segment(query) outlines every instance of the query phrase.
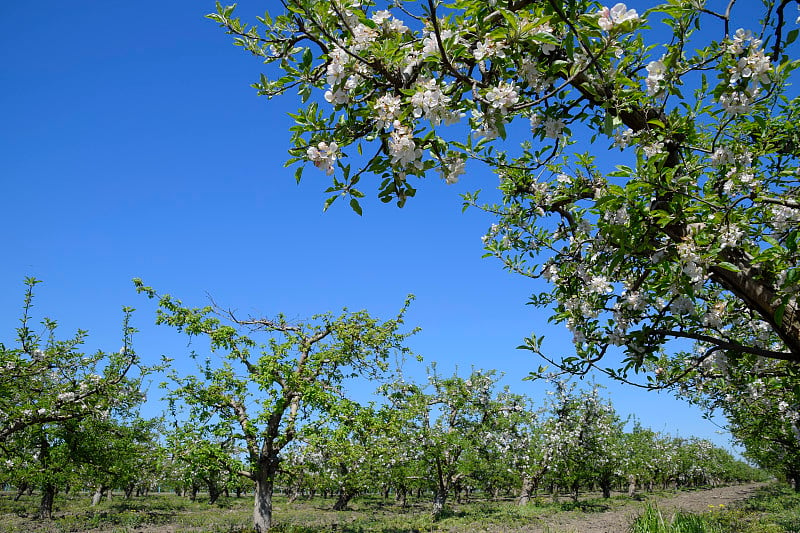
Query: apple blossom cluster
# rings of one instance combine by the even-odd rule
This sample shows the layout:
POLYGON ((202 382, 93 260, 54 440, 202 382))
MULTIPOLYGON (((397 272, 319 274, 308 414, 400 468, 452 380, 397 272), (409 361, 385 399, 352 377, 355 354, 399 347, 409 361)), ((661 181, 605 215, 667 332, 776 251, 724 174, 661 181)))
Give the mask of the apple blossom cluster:
POLYGON ((750 30, 746 30, 739 28, 728 41, 726 52, 732 56, 734 63, 728 70, 730 90, 720 95, 719 103, 726 112, 732 115, 739 115, 750 112, 752 105, 761 93, 763 87, 768 87, 772 81, 771 74, 773 70, 770 58, 764 54, 762 47, 762 41, 754 36, 750 30))
POLYGON ((411 167, 418 169, 422 169, 422 157, 423 153, 422 149, 418 147, 415 141, 412 128, 404 125, 399 121, 395 121, 393 125, 394 129, 391 133, 388 148, 392 165, 396 166, 400 168, 411 167))
POLYGON ((334 170, 334 163, 338 157, 338 145, 334 142, 329 143, 321 142, 314 146, 310 146, 307 150, 307 157, 316 167, 322 170, 329 175, 333 174, 334 170))
POLYGON ((662 82, 666 75, 667 69, 663 57, 660 59, 649 63, 646 68, 648 74, 645 80, 648 96, 658 96, 663 90, 662 82))
MULTIPOLYGON (((430 121, 432 125, 437 126, 442 123, 446 125, 451 125, 457 123, 463 115, 458 110, 450 109, 451 102, 451 98, 447 96, 435 79, 419 82, 416 92, 411 97, 409 103, 413 110, 414 117, 418 118, 423 117, 430 121)), ((379 120, 383 123, 384 118, 379 115, 379 120)))
POLYGON ((386 94, 377 99, 373 106, 376 118, 376 127, 381 130, 391 127, 399 116, 401 111, 401 98, 398 96, 386 94))
POLYGON ((492 88, 487 92, 485 97, 490 106, 502 115, 506 115, 511 107, 519 101, 519 95, 517 87, 513 83, 502 82, 497 86, 492 88))
POLYGON ((492 40, 490 37, 486 37, 484 41, 476 44, 473 53, 473 57, 478 61, 483 61, 484 59, 501 58, 506 58, 504 43, 492 40))
POLYGON ((617 3, 612 8, 604 7, 599 10, 598 15, 598 24, 604 31, 609 32, 628 21, 638 21, 639 17, 635 9, 627 9, 626 5, 622 3, 617 3))
POLYGON ((448 184, 453 184, 458 182, 459 176, 465 173, 466 159, 460 156, 453 156, 445 159, 441 164, 438 169, 442 179, 448 184))

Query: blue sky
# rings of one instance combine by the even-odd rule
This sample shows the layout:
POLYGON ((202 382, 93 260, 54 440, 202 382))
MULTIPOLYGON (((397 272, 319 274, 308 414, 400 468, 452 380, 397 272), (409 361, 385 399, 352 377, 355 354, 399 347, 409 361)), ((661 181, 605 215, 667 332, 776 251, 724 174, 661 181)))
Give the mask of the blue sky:
MULTIPOLYGON (((266 100, 249 87, 262 70, 261 62, 231 45, 230 37, 203 16, 214 9, 212 1, 180 0, 145 2, 10 2, 0 7, 4 28, 1 35, 0 104, 4 112, 0 129, 0 235, 5 251, 0 270, 0 342, 11 343, 19 314, 26 275, 42 279, 36 298, 37 312, 58 319, 65 337, 79 327, 90 330, 87 351, 119 349, 122 305, 135 306, 136 351, 154 363, 162 353, 174 358, 179 370, 191 370, 184 336, 154 324, 154 306, 132 288, 134 277, 191 305, 206 305, 208 295, 245 315, 304 317, 345 306, 388 318, 399 309, 408 292, 417 296, 407 323, 424 328, 409 344, 428 361, 436 360, 442 373, 473 367, 500 370, 514 391, 542 398, 542 387, 519 380, 542 362, 516 347, 530 332, 547 335, 545 347, 552 353, 571 351, 568 331, 546 325, 546 312, 524 304, 535 288, 529 280, 507 273, 493 259, 482 259, 481 236, 492 221, 475 210, 462 214, 459 193, 495 185, 494 176, 480 171, 463 176, 459 185, 449 187, 433 175, 420 185, 419 195, 402 210, 369 199, 360 218, 342 204, 322 213, 327 176, 310 167, 299 186, 283 163, 289 143, 287 112, 297 109, 294 98, 266 100)), ((620 415, 636 414, 645 426, 683 436, 698 435, 726 446, 729 439, 695 410, 669 396, 612 385, 608 390, 620 415)), ((270 2, 241 2, 241 13, 261 13, 270 2)))

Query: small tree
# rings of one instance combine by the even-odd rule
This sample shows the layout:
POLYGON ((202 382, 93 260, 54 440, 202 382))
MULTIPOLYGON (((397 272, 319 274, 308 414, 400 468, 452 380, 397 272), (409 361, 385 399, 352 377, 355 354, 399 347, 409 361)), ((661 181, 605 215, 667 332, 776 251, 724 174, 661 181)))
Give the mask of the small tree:
POLYGON ((576 502, 579 488, 583 485, 597 483, 601 488, 604 497, 608 498, 621 463, 622 425, 610 402, 604 401, 599 397, 599 390, 596 386, 590 391, 575 392, 574 387, 562 381, 557 381, 548 410, 551 415, 544 423, 545 446, 550 447, 548 474, 552 483, 570 489, 576 502))
MULTIPOLYGON (((411 333, 399 333, 410 298, 394 319, 383 322, 373 318, 366 311, 316 315, 310 321, 291 323, 284 317, 238 319, 231 313, 210 307, 188 308, 168 295, 160 296, 157 323, 169 325, 191 336, 207 335, 213 353, 222 357, 217 365, 207 359, 196 376, 174 376, 178 386, 174 394, 182 399, 199 419, 207 419, 211 413, 238 426, 236 438, 244 442, 249 460, 249 469, 239 473, 255 483, 254 528, 260 533, 272 528, 272 499, 275 478, 281 461, 281 451, 294 440, 303 423, 312 412, 324 413, 334 409, 346 397, 342 385, 347 377, 372 377, 385 370, 387 357, 394 351, 406 352, 403 342, 411 333), (266 335, 262 347, 242 330, 266 335), (219 315, 223 315, 230 323, 224 324, 219 315)), ((158 296, 154 290, 135 280, 137 289, 152 299, 158 296)))
POLYGON ((468 477, 476 451, 487 439, 493 419, 500 415, 500 407, 494 400, 493 396, 496 379, 493 371, 484 372, 475 370, 466 379, 457 375, 441 377, 434 366, 429 369, 428 388, 398 380, 386 388, 385 392, 393 402, 393 406, 404 413, 406 433, 412 438, 409 444, 417 450, 419 459, 415 464, 419 472, 434 490, 433 514, 436 518, 441 515, 449 497, 460 482, 468 477))

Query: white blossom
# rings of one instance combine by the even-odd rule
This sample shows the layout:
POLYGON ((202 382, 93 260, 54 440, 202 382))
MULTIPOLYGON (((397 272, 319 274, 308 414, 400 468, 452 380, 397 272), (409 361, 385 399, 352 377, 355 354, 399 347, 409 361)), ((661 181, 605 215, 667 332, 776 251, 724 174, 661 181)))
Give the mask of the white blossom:
POLYGON ((327 82, 330 86, 334 86, 344 80, 346 76, 346 65, 349 58, 348 54, 342 48, 334 48, 328 55, 328 63, 326 69, 327 82))
POLYGON ((614 137, 615 141, 615 145, 621 149, 623 149, 629 146, 635 134, 631 128, 627 128, 623 130, 619 130, 615 131, 614 137))
POLYGON ((448 185, 457 183, 459 176, 465 173, 465 166, 466 162, 464 158, 457 156, 455 156, 444 160, 438 170, 442 178, 448 185))
POLYGON ((616 26, 630 20, 638 20, 639 17, 635 9, 628 10, 626 5, 622 3, 618 3, 611 8, 603 7, 598 11, 599 17, 598 23, 601 28, 606 31, 610 31, 616 26))
POLYGON ((318 168, 324 171, 329 175, 333 174, 334 170, 333 165, 337 158, 338 145, 334 142, 328 143, 324 142, 320 142, 316 147, 312 146, 308 147, 307 152, 307 158, 318 168))
POLYGON ((603 276, 595 276, 590 279, 589 283, 587 288, 592 292, 599 294, 604 294, 612 292, 612 288, 607 278, 603 276))
POLYGON ((646 157, 650 158, 655 156, 664 152, 664 142, 656 142, 649 145, 642 146, 642 150, 643 150, 646 157))
POLYGON ((562 136, 565 125, 564 121, 560 119, 556 119, 549 117, 544 121, 544 127, 545 131, 544 136, 547 138, 557 139, 562 136))
POLYGON ((755 98, 760 91, 756 89, 751 92, 747 91, 733 91, 721 94, 719 98, 719 103, 726 112, 732 115, 748 113, 755 98))
POLYGON ((376 42, 379 36, 378 32, 372 28, 360 22, 353 30, 353 39, 354 43, 352 48, 355 52, 363 49, 376 42))
POLYGON ((733 164, 735 160, 733 152, 726 146, 722 146, 715 149, 716 150, 712 153, 710 162, 712 166, 716 167, 733 164))
POLYGON ((411 164, 418 168, 422 168, 422 150, 416 146, 413 136, 413 132, 406 126, 402 125, 399 121, 395 121, 393 130, 390 136, 389 145, 389 152, 391 156, 391 161, 393 165, 405 166, 411 164))
POLYGON ((57 397, 58 401, 69 402, 75 399, 76 395, 74 392, 65 392, 58 395, 57 397))
POLYGON ((377 117, 376 126, 380 129, 386 128, 393 124, 394 120, 399 117, 401 104, 401 98, 397 96, 386 94, 376 100, 373 107, 377 117))
POLYGON ((673 314, 680 315, 684 315, 693 314, 694 310, 694 306, 692 301, 689 297, 682 295, 676 297, 670 305, 670 310, 673 314))
POLYGON ((413 113, 415 117, 419 117, 423 116, 427 119, 435 126, 443 122, 447 125, 456 123, 462 115, 457 111, 451 110, 449 106, 451 101, 450 97, 444 94, 436 80, 432 79, 419 83, 417 90, 411 97, 410 102, 413 107, 413 113))
POLYGON ((498 110, 505 115, 510 107, 511 107, 519 101, 519 95, 517 87, 514 84, 505 82, 501 82, 498 86, 494 87, 487 92, 486 99, 493 108, 498 110))
POLYGON ((663 61, 663 56, 662 59, 650 62, 646 68, 648 75, 645 81, 647 89, 648 96, 657 96, 662 90, 661 83, 666 74, 666 67, 663 61))
POLYGON ((477 61, 481 61, 486 58, 491 58, 495 57, 502 58, 506 58, 504 49, 506 45, 502 42, 493 40, 487 36, 484 41, 476 44, 476 48, 473 52, 473 56, 477 61))

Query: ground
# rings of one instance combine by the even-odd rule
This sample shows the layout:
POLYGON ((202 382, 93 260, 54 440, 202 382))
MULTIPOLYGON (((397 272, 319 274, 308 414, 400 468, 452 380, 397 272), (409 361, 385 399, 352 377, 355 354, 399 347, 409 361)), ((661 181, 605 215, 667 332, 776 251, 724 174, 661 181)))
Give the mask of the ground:
MULTIPOLYGON (((546 519, 543 526, 518 530, 519 532, 542 533, 617 533, 624 532, 635 516, 640 513, 646 504, 642 502, 631 501, 622 508, 589 514, 561 513, 546 519)), ((677 510, 699 513, 706 512, 713 508, 727 507, 733 503, 744 500, 753 495, 762 484, 750 484, 729 486, 712 489, 678 493, 674 495, 649 498, 647 504, 656 505, 666 514, 670 514, 677 510)))
MULTIPOLYGON (((674 493, 642 494, 641 502, 619 495, 605 501, 595 493, 584 495, 578 504, 563 496, 560 505, 552 505, 548 496, 540 495, 538 500, 523 508, 515 507, 512 497, 500 502, 480 500, 454 506, 441 520, 431 521, 430 502, 426 500, 415 501, 409 508, 399 508, 392 498, 384 500, 377 496, 359 498, 352 503, 350 511, 332 512, 330 499, 299 500, 291 504, 282 497, 276 506, 277 530, 307 533, 320 531, 417 533, 423 531, 509 533, 624 533, 632 520, 648 506, 656 506, 668 518, 677 510, 699 513, 724 509, 753 495, 762 484, 749 484, 674 493)), ((88 494, 71 496, 58 502, 53 523, 41 523, 31 513, 37 506, 36 494, 14 503, 9 493, 0 498, 0 533, 52 533, 75 532, 108 533, 167 533, 252 532, 252 498, 230 498, 212 506, 201 501, 195 502, 169 494, 153 495, 143 499, 125 500, 118 497, 95 508, 88 507, 88 494)), ((793 527, 777 531, 796 531, 793 527)))

